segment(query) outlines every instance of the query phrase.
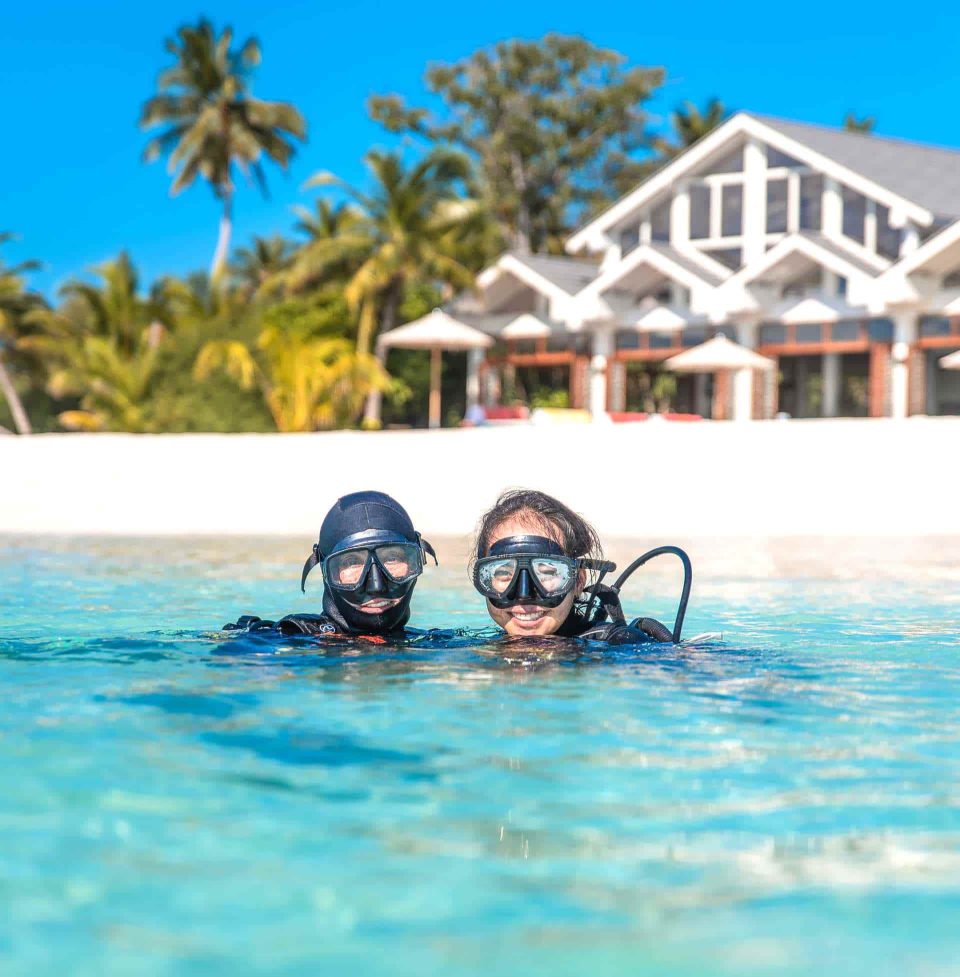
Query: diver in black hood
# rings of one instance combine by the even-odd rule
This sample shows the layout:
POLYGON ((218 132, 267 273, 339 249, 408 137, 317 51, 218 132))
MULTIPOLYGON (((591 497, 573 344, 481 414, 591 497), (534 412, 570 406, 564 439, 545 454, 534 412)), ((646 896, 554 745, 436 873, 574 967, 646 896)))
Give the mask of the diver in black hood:
POLYGON ((427 554, 437 560, 432 546, 416 531, 408 514, 397 501, 382 492, 364 491, 344 496, 337 501, 324 518, 318 540, 304 565, 301 578, 301 590, 305 591, 307 576, 319 564, 324 580, 322 614, 291 614, 276 622, 245 615, 224 630, 276 631, 286 635, 363 635, 402 636, 409 617, 413 591, 427 554))

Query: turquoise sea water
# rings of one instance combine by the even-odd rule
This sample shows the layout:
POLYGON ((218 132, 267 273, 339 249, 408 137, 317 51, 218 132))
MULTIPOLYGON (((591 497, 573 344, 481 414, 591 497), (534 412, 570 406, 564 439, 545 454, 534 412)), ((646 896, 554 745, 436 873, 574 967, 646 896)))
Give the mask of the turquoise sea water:
MULTIPOLYGON (((7 977, 134 975, 550 975, 960 974, 960 603, 952 585, 707 578, 696 584, 687 633, 721 628, 725 639, 692 647, 593 654, 498 652, 495 646, 400 650, 367 646, 262 648, 223 640, 209 630, 242 611, 272 615, 311 606, 297 593, 298 564, 276 550, 157 541, 54 544, 9 540, 0 544, 0 972, 7 977)), ((485 617, 460 572, 442 568, 419 585, 414 624, 481 625, 485 617)), ((642 609, 667 615, 667 594, 642 609)))

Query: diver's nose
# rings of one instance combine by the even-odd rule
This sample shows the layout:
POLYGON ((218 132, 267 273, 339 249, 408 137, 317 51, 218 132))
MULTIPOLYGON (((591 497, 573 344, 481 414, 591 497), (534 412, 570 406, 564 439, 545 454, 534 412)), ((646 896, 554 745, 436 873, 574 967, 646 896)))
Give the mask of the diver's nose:
POLYGON ((367 578, 365 590, 367 594, 381 594, 387 592, 387 587, 380 570, 375 559, 371 564, 370 570, 367 578))
POLYGON ((519 601, 531 599, 534 595, 532 584, 529 573, 527 569, 522 569, 519 571, 517 583, 512 596, 519 601))

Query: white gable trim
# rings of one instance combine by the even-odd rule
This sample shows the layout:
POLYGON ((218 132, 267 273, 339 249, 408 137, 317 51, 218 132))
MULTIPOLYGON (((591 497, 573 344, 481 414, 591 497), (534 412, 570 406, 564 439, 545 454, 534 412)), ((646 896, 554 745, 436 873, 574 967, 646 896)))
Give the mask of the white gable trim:
POLYGON ((760 275, 774 267, 782 259, 794 253, 801 253, 816 263, 848 279, 852 278, 865 282, 875 281, 874 277, 834 252, 802 234, 793 234, 786 237, 755 261, 740 270, 719 287, 722 288, 748 285, 760 275))
POLYGON ((691 289, 709 289, 715 286, 691 272, 654 248, 644 245, 640 245, 628 254, 626 258, 591 282, 578 294, 579 296, 598 295, 615 285, 624 277, 636 268, 644 264, 648 265, 667 277, 691 289))
POLYGON ((494 284, 503 274, 509 274, 544 296, 561 303, 569 302, 571 295, 510 254, 504 254, 495 263, 483 271, 477 278, 477 284, 482 290, 494 284))
POLYGON ((960 238, 960 220, 957 220, 940 231, 914 251, 904 257, 890 269, 889 275, 908 275, 921 270, 926 262, 957 242, 960 238))
POLYGON ((565 244, 568 253, 575 253, 585 248, 600 248, 605 233, 653 198, 669 188, 738 135, 751 136, 772 146, 851 188, 878 201, 892 210, 891 219, 900 218, 895 223, 912 220, 924 226, 931 224, 935 217, 930 211, 794 140, 745 113, 737 113, 691 147, 653 176, 644 182, 570 237, 565 244))

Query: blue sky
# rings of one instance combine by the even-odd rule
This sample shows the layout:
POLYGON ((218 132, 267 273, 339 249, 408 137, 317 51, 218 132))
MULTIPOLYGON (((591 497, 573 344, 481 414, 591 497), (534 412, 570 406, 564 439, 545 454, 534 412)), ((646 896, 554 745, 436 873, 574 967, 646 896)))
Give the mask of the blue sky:
POLYGON ((364 179, 362 156, 370 146, 388 144, 380 129, 366 118, 365 99, 372 93, 399 92, 415 100, 423 95, 422 72, 429 61, 453 61, 497 40, 515 36, 533 38, 552 30, 580 34, 626 55, 631 64, 666 66, 669 81, 650 106, 662 119, 677 102, 720 96, 727 106, 827 124, 839 124, 847 111, 877 115, 880 134, 960 147, 960 62, 948 52, 960 29, 960 11, 927 0, 885 9, 876 3, 809 0, 802 5, 614 2, 584 3, 580 0, 489 0, 481 5, 432 1, 384 3, 361 1, 192 3, 18 2, 5 9, 0 44, 0 100, 4 129, 0 145, 0 229, 18 233, 21 239, 3 250, 7 261, 38 257, 46 266, 32 283, 51 294, 60 283, 127 248, 146 279, 208 266, 215 241, 218 209, 210 191, 202 184, 172 199, 164 163, 145 165, 138 160, 146 137, 135 126, 140 104, 153 93, 157 72, 168 62, 161 43, 180 24, 205 14, 219 26, 230 22, 238 37, 258 36, 265 56, 253 89, 259 97, 294 101, 308 119, 309 137, 288 174, 271 170, 269 201, 250 188, 237 195, 235 245, 255 235, 291 230, 291 205, 311 202, 299 187, 312 172, 326 168, 355 183, 364 179))

